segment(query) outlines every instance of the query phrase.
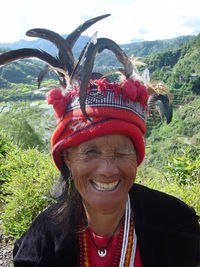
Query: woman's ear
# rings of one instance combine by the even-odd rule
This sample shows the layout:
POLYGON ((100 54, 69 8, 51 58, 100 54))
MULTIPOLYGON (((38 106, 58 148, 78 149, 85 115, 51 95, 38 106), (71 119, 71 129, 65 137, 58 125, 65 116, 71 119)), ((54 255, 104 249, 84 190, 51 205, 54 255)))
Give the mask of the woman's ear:
POLYGON ((64 161, 67 166, 70 172, 70 170, 71 162, 69 154, 71 153, 67 150, 69 149, 65 149, 64 151, 63 149, 63 157, 64 161))

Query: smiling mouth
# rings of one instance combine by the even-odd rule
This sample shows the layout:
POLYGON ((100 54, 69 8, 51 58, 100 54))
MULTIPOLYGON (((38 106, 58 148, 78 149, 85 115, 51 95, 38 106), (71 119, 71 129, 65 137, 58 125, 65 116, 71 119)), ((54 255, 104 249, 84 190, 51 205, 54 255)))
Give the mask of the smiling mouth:
POLYGON ((120 182, 119 180, 111 183, 103 183, 92 180, 91 179, 91 183, 96 190, 103 191, 111 191, 115 189, 116 189, 120 182))

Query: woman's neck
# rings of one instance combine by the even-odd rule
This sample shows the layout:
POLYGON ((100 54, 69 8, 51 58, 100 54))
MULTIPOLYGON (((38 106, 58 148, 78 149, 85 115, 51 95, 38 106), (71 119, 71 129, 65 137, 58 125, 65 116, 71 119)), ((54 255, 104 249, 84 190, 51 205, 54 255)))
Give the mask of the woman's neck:
POLYGON ((119 208, 114 210, 111 212, 100 211, 93 208, 85 203, 83 203, 83 205, 88 223, 89 227, 98 235, 106 237, 109 237, 113 235, 113 233, 115 234, 119 233, 120 227, 123 222, 122 218, 123 218, 125 211, 126 204, 119 208))

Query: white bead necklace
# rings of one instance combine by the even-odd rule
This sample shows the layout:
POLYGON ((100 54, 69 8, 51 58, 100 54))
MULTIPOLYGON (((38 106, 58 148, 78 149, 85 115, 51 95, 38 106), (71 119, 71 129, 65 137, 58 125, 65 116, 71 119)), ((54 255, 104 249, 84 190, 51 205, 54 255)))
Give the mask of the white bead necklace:
MULTIPOLYGON (((126 204, 125 215, 125 219, 124 230, 123 239, 121 255, 120 260, 119 267, 123 267, 124 266, 125 258, 127 250, 128 242, 129 228, 130 230, 131 215, 130 198, 128 194, 128 198, 126 204)), ((131 258, 130 262, 129 267, 133 267, 134 266, 135 256, 136 249, 137 243, 137 239, 135 229, 135 227, 133 233, 132 239, 133 237, 133 245, 131 251, 131 258)))

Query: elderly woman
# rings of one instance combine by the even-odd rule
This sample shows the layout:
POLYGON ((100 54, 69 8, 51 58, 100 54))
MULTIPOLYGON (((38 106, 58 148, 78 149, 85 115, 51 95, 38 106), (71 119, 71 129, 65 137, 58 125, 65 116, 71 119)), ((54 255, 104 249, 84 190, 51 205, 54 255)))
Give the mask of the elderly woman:
MULTIPOLYGON (((60 172, 63 183, 62 194, 55 205, 51 206, 37 217, 28 230, 15 244, 14 251, 14 267, 67 267, 102 266, 109 267, 113 266, 156 267, 192 267, 197 266, 199 258, 199 236, 198 217, 192 209, 178 199, 135 183, 137 168, 144 159, 145 151, 145 126, 149 108, 158 100, 162 102, 163 112, 169 123, 172 114, 170 105, 166 97, 159 95, 158 90, 152 97, 152 86, 145 84, 132 62, 114 42, 108 39, 100 38, 86 46, 83 66, 75 66, 70 75, 70 83, 77 86, 68 86, 68 91, 62 92, 57 88, 50 91, 47 97, 48 103, 53 105, 58 124, 52 138, 52 155, 55 163, 60 172), (104 79, 88 80, 93 77, 92 70, 95 55, 106 48, 111 49, 125 68, 120 69, 124 76, 124 81, 111 83, 104 79)), ((63 79, 63 70, 58 70, 63 79)))

